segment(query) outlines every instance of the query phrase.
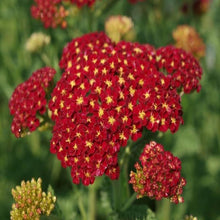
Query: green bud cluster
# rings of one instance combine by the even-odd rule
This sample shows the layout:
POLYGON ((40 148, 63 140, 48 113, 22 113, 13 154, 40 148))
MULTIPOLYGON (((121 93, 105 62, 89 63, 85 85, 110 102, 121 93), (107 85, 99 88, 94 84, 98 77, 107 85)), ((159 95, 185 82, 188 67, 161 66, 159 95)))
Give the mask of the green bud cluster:
POLYGON ((49 216, 55 205, 54 205, 56 201, 56 197, 51 194, 51 192, 46 193, 42 192, 42 188, 41 185, 42 181, 40 177, 37 180, 33 179, 30 181, 24 182, 26 181, 22 181, 20 186, 16 186, 16 188, 12 190, 12 195, 15 201, 16 202, 12 204, 12 209, 10 213, 11 218, 9 219, 14 220, 38 220, 40 219, 40 215, 45 215, 49 216))

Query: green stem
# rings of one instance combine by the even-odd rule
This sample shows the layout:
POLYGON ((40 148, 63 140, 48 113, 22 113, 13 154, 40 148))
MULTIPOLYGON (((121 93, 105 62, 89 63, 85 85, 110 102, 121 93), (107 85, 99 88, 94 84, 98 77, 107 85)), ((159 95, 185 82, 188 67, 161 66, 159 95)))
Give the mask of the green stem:
POLYGON ((53 155, 52 162, 52 169, 50 173, 50 181, 52 182, 56 182, 54 181, 58 180, 60 174, 61 168, 60 161, 56 159, 58 158, 53 155))
POLYGON ((46 66, 50 66, 51 64, 50 60, 46 54, 44 53, 42 53, 41 56, 42 61, 44 62, 46 66))
POLYGON ((122 155, 121 158, 120 163, 119 161, 121 172, 121 178, 120 176, 121 184, 122 186, 124 191, 124 195, 123 196, 125 200, 123 202, 129 198, 130 197, 130 193, 128 181, 129 173, 128 168, 129 160, 131 153, 131 149, 133 142, 130 138, 128 141, 128 142, 127 146, 126 146, 122 155))
POLYGON ((133 194, 127 201, 123 206, 120 211, 123 212, 127 210, 132 204, 136 199, 137 194, 135 191, 133 194))
POLYGON ((79 194, 78 202, 78 206, 83 220, 87 220, 88 219, 86 213, 83 203, 81 194, 80 196, 79 194))
POLYGON ((164 199, 160 201, 156 201, 156 214, 158 219, 163 220, 170 220, 170 209, 171 209, 170 205, 170 201, 168 199, 164 199))
POLYGON ((41 122, 40 123, 38 130, 42 131, 45 130, 52 130, 52 129, 54 125, 53 121, 51 119, 48 114, 48 110, 47 113, 43 115, 37 114, 37 115, 41 122))
POLYGON ((101 6, 100 8, 96 10, 95 17, 99 17, 101 14, 105 14, 108 10, 112 8, 115 3, 120 2, 117 0, 107 0, 105 5, 104 3, 102 8, 101 6))
POLYGON ((130 155, 130 149, 133 143, 131 139, 129 139, 127 145, 124 150, 121 156, 121 158, 119 162, 119 164, 122 170, 122 166, 124 165, 124 161, 125 161, 128 155, 130 155))
POLYGON ((86 16, 88 20, 88 31, 91 32, 93 31, 93 24, 94 16, 93 12, 89 7, 87 10, 87 16, 86 16))
POLYGON ((91 220, 95 220, 96 218, 96 187, 94 183, 93 185, 89 186, 88 206, 88 216, 89 218, 87 219, 91 220))
POLYGON ((130 191, 128 181, 129 183, 129 178, 128 163, 128 157, 125 161, 124 167, 123 171, 124 179, 123 187, 125 188, 126 198, 126 199, 130 197, 130 191))
POLYGON ((120 206, 120 201, 121 203, 120 196, 120 180, 113 180, 112 183, 113 199, 113 205, 114 211, 118 212, 117 211, 119 210, 120 206))
POLYGON ((97 200, 96 202, 97 198, 97 190, 100 186, 102 182, 102 178, 101 177, 97 177, 94 183, 88 187, 88 219, 91 220, 95 220, 96 218, 96 208, 97 200))

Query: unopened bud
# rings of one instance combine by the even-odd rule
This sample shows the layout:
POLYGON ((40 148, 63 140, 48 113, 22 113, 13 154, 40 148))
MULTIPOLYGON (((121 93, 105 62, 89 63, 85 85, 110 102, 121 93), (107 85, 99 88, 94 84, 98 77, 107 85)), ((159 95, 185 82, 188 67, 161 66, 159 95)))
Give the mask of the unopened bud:
POLYGON ((35 52, 40 51, 42 48, 50 43, 50 36, 44 34, 40 32, 36 33, 33 33, 27 41, 25 46, 26 50, 32 53, 35 52))
POLYGON ((132 41, 135 37, 134 25, 131 19, 131 18, 124 16, 119 15, 117 16, 112 16, 107 19, 105 23, 105 30, 107 34, 111 39, 113 41, 117 43, 118 42, 121 40, 123 40, 132 41))

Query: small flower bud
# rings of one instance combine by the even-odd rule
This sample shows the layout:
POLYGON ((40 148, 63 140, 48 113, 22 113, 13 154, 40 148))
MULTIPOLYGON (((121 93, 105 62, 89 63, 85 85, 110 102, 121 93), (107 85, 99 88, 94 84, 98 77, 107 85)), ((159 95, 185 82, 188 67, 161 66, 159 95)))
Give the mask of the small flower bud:
POLYGON ((173 37, 176 42, 175 45, 176 47, 181 48, 188 52, 189 52, 199 59, 204 56, 205 56, 205 45, 203 41, 200 37, 199 35, 193 27, 186 25, 179 25, 173 32, 173 37))
POLYGON ((35 32, 37 33, 33 33, 27 41, 25 46, 26 50, 32 53, 40 51, 41 49, 50 43, 50 36, 44 34, 40 32, 35 32))
POLYGON ((187 216, 189 215, 185 216, 185 220, 198 220, 198 218, 197 217, 193 217, 192 215, 187 216))
POLYGON ((112 41, 116 42, 116 43, 123 39, 128 41, 132 41, 135 38, 134 25, 131 19, 131 18, 124 16, 119 15, 117 16, 112 16, 107 19, 105 23, 105 31, 112 41))
POLYGON ((49 216, 54 207, 54 204, 56 200, 56 197, 51 198, 51 193, 46 194, 46 193, 42 191, 41 185, 42 181, 39 177, 38 180, 32 179, 30 183, 28 180, 27 182, 23 181, 21 182, 21 186, 17 186, 16 189, 12 189, 12 194, 14 199, 16 203, 12 204, 12 209, 10 213, 11 217, 10 220, 25 219, 29 220, 36 219, 40 219, 40 214, 45 214, 49 216), (35 195, 39 195, 40 193, 41 195, 40 197, 35 195))

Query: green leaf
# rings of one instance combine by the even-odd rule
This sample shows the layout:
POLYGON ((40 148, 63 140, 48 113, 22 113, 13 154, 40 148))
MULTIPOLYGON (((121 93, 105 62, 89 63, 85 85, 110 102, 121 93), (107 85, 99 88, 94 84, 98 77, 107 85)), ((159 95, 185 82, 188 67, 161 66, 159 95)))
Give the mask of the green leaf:
POLYGON ((147 220, 157 220, 155 213, 150 209, 147 209, 147 220))
POLYGON ((41 216, 40 220, 63 220, 63 219, 55 215, 52 215, 48 216, 41 216))
POLYGON ((118 219, 123 220, 157 220, 154 213, 151 209, 149 209, 147 205, 134 205, 132 206, 124 212, 119 213, 118 218, 118 219))

